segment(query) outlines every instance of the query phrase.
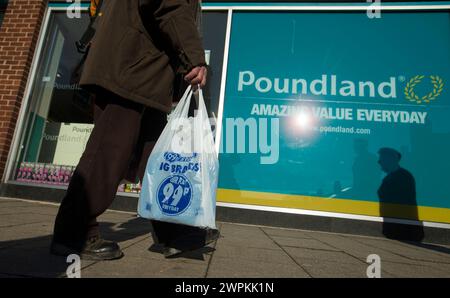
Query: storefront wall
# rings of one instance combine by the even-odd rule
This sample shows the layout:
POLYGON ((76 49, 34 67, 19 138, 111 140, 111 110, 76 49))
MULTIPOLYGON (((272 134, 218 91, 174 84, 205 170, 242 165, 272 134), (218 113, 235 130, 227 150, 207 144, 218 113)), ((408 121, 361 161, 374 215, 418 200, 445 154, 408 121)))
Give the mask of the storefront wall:
MULTIPOLYGON (((429 226, 446 227, 450 220, 450 189, 446 182, 450 159, 445 153, 449 150, 450 124, 447 120, 450 106, 450 93, 445 87, 450 78, 449 2, 432 5, 385 4, 380 18, 368 18, 366 4, 324 4, 312 6, 308 4, 244 4, 204 3, 203 31, 205 47, 210 58, 209 82, 205 91, 210 117, 218 120, 214 128, 221 167, 217 200, 219 206, 379 221, 383 218, 393 218, 399 222, 415 224, 420 221, 429 226), (399 165, 414 176, 406 188, 395 183, 388 188, 399 196, 385 196, 378 191, 385 176, 378 163, 378 150, 385 147, 395 149, 403 155, 399 165), (403 195, 412 188, 416 195, 403 195)), ((78 19, 67 19, 67 4, 51 3, 48 8, 36 56, 4 178, 6 183, 57 188, 66 188, 93 126, 88 94, 71 83, 71 74, 82 56, 75 51, 74 43, 87 23, 86 12, 78 19)), ((138 196, 140 184, 122 184, 117 191, 138 196)))

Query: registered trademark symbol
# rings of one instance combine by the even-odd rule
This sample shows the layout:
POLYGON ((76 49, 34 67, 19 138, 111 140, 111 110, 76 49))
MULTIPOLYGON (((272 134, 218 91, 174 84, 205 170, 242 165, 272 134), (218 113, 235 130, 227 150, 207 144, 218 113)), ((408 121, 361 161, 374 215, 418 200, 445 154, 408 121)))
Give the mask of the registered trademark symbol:
POLYGON ((401 83, 402 82, 406 81, 406 77, 404 76, 399 76, 398 79, 401 83))

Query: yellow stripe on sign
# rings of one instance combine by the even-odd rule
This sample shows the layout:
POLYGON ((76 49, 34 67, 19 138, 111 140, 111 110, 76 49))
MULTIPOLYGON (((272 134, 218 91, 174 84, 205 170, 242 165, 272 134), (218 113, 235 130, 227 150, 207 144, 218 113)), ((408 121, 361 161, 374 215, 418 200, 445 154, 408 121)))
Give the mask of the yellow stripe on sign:
POLYGON ((243 204, 285 208, 302 209, 318 211, 341 213, 381 217, 386 217, 407 219, 443 223, 450 223, 450 208, 441 208, 384 203, 343 199, 318 197, 285 194, 245 191, 219 188, 217 191, 217 201, 227 203, 243 204))

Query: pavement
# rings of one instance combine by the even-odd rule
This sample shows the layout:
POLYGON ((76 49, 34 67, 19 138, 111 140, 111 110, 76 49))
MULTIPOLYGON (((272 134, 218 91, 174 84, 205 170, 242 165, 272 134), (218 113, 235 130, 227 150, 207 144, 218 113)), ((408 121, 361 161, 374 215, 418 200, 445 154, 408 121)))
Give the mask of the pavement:
MULTIPOLYGON (((368 263, 367 259, 370 254, 379 256, 381 272, 381 277, 450 277, 450 246, 396 241, 388 239, 342 234, 217 222, 222 236, 209 246, 173 259, 165 259, 152 242, 151 228, 147 220, 139 218, 133 213, 114 211, 107 211, 100 219, 103 238, 118 241, 125 254, 122 259, 114 261, 81 261, 81 277, 183 277, 187 278, 238 277, 269 277, 319 278, 328 277, 335 278, 346 277, 367 278, 368 263)), ((54 219, 58 208, 57 204, 8 198, 0 198, 0 277, 66 277, 66 271, 69 265, 64 257, 49 255, 49 248, 54 219)))

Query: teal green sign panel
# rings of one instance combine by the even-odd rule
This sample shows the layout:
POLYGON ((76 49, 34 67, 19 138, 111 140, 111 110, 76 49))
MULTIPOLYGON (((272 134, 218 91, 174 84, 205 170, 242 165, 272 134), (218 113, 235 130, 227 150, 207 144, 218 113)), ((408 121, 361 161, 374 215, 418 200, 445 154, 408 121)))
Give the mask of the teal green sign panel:
POLYGON ((381 12, 381 18, 370 19, 364 11, 356 12, 234 12, 233 16, 227 75, 220 161, 221 167, 219 188, 375 202, 383 199, 381 187, 386 174, 381 168, 404 169, 403 174, 384 185, 392 194, 382 202, 445 208, 450 208, 450 84, 450 16, 446 11, 381 12), (415 191, 414 202, 404 192, 415 191), (381 162, 379 152, 381 148, 387 148, 381 162))

